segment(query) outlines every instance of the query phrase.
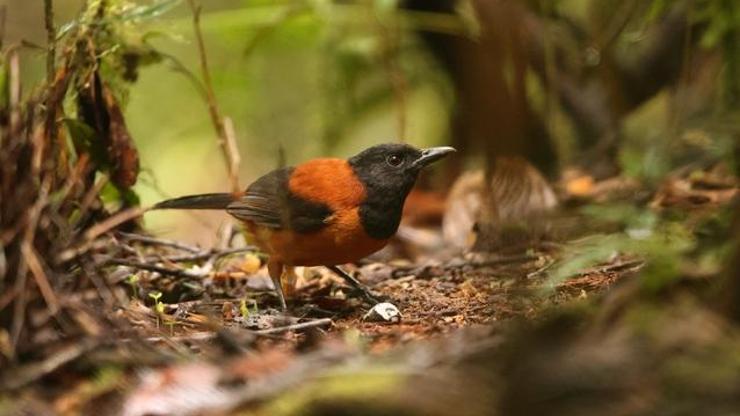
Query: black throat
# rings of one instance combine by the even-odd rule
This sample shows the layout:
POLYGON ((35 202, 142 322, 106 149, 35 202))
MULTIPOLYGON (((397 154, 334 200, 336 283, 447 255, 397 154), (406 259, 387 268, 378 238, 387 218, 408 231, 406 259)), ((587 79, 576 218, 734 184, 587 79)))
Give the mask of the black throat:
POLYGON ((359 211, 360 217, 363 227, 369 236, 378 239, 387 239, 393 236, 396 232, 401 221, 403 206, 408 191, 403 193, 393 192, 381 186, 374 186, 371 184, 366 184, 367 199, 360 207, 359 211))
POLYGON ((405 174, 395 178, 387 178, 383 180, 374 175, 372 171, 352 166, 365 188, 366 200, 360 205, 359 213, 362 226, 370 237, 378 239, 388 239, 395 234, 400 224, 404 202, 414 183, 416 175, 407 178, 405 174))

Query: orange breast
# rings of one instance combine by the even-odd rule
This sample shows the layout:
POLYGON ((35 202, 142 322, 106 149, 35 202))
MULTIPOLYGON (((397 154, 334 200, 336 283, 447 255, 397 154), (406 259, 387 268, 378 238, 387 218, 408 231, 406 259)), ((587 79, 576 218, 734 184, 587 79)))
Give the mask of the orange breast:
POLYGON ((336 211, 328 225, 317 232, 304 234, 295 233, 288 230, 273 230, 248 224, 253 237, 253 241, 274 260, 287 265, 302 266, 334 265, 355 262, 381 249, 387 244, 389 240, 378 240, 367 235, 360 222, 359 213, 359 208, 336 211))

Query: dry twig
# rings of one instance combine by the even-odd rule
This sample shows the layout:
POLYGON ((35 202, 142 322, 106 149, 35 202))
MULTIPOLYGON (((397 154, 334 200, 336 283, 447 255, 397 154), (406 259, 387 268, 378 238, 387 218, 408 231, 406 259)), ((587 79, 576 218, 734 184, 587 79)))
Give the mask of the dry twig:
POLYGON ((300 330, 315 327, 326 326, 332 324, 332 319, 328 318, 323 318, 305 322, 280 327, 261 330, 254 331, 255 334, 260 335, 264 335, 280 333, 289 331, 300 330))
POLYGON ((119 259, 110 259, 104 263, 110 265, 117 265, 131 267, 138 269, 156 272, 165 275, 170 275, 176 277, 194 279, 202 279, 206 274, 194 273, 184 270, 167 268, 151 264, 119 259))
POLYGON ((176 241, 170 240, 132 233, 119 232, 118 235, 129 241, 139 242, 149 244, 175 248, 176 249, 196 254, 202 253, 201 249, 176 241))
POLYGON ((111 216, 89 228, 85 233, 85 239, 89 242, 94 240, 101 235, 111 230, 121 224, 132 219, 139 217, 148 210, 147 208, 133 207, 121 211, 111 216))
POLYGON ((258 249, 253 246, 247 246, 245 247, 235 248, 220 250, 216 250, 214 249, 190 255, 172 256, 162 258, 171 262, 186 262, 202 260, 213 258, 217 258, 224 257, 229 255, 255 251, 258 249))
POLYGON ((210 116, 219 139, 219 142, 227 169, 232 188, 232 192, 241 192, 238 177, 239 159, 235 140, 233 136, 233 128, 231 135, 227 128, 224 117, 221 115, 212 82, 205 47, 205 45, 200 26, 201 7, 196 4, 195 0, 187 0, 192 13, 194 34, 196 38, 201 67, 202 79, 204 86, 210 116))
POLYGON ((54 26, 53 7, 52 0, 44 0, 44 10, 45 26, 47 38, 47 55, 46 60, 47 80, 50 84, 53 82, 55 69, 56 43, 56 31, 54 26))

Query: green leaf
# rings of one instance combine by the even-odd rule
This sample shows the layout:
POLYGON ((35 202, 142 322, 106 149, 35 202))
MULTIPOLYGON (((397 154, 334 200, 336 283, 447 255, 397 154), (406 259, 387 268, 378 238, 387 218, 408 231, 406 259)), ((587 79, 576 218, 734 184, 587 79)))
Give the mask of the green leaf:
POLYGON ((108 181, 104 186, 100 193, 100 197, 103 203, 107 206, 117 204, 119 204, 122 198, 119 189, 115 185, 108 181))

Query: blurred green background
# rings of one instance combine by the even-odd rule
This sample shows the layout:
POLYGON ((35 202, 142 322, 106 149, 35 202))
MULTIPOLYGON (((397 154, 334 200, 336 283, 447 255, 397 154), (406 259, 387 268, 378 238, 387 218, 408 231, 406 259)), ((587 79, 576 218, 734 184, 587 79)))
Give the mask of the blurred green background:
MULTIPOLYGON (((405 141, 419 146, 445 142, 448 115, 452 97, 443 75, 414 38, 393 39, 394 48, 405 48, 396 64, 403 69, 406 84, 403 111, 393 96, 392 80, 383 61, 387 58, 382 39, 383 24, 382 4, 334 6, 298 2, 203 0, 202 25, 215 92, 223 115, 233 120, 242 161, 239 181, 243 187, 262 174, 278 166, 280 148, 284 149, 286 163, 293 164, 316 156, 348 156, 370 145, 399 139, 398 112, 405 111, 405 141)), ((192 193, 229 191, 229 182, 204 98, 181 68, 201 76, 190 11, 186 2, 157 2, 163 5, 160 16, 130 23, 129 45, 155 49, 171 58, 154 58, 151 65, 142 65, 124 100, 126 121, 140 152, 142 172, 135 188, 145 206, 165 198, 192 193)), ((7 10, 5 43, 22 42, 28 45, 22 53, 22 72, 26 92, 44 77, 44 51, 33 47, 45 45, 42 1, 2 0, 7 10)), ((210 244, 219 225, 228 219, 222 213, 152 212, 145 216, 147 228, 160 235, 210 244)), ((71 21, 84 4, 78 0, 55 0, 55 22, 58 28, 71 21)))
MULTIPOLYGON (((289 165, 320 155, 346 157, 370 145, 402 139, 414 145, 454 144, 461 151, 455 159, 463 166, 497 154, 486 149, 524 143, 529 136, 538 140, 511 153, 559 160, 561 167, 575 165, 596 171, 612 162, 616 169, 600 169, 610 174, 621 172, 654 187, 671 171, 690 162, 732 158, 738 147, 740 112, 740 5, 736 0, 650 1, 583 0, 523 1, 415 1, 382 0, 335 1, 325 0, 282 1, 202 0, 202 27, 216 96, 223 115, 233 120, 242 161, 240 177, 242 187, 279 164, 281 148, 289 165), (551 143, 553 155, 542 149, 542 143, 551 143), (446 52, 452 57, 445 68, 441 63, 446 52), (511 33, 496 33, 504 25, 511 33)), ((178 195, 230 190, 224 164, 202 92, 192 79, 201 77, 189 3, 181 0, 109 1, 115 37, 105 55, 136 58, 136 69, 125 83, 120 72, 107 76, 124 104, 126 120, 140 152, 142 172, 134 189, 145 206, 178 195)), ((0 0, 5 12, 4 44, 22 44, 22 79, 28 96, 44 77, 45 37, 42 1, 0 0)), ((226 216, 220 213, 155 212, 145 215, 146 226, 156 234, 209 244, 226 216)), ((54 0, 55 27, 61 32, 83 9, 83 0, 54 0)))

